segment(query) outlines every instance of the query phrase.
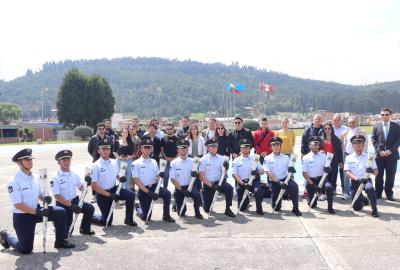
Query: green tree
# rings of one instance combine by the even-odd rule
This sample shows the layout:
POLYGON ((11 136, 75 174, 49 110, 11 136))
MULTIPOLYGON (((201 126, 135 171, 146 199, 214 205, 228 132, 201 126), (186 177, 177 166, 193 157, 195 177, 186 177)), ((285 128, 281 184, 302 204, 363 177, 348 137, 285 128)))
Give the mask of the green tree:
POLYGON ((18 105, 11 103, 0 103, 0 122, 3 123, 7 122, 11 120, 15 120, 20 119, 22 115, 22 111, 20 107, 18 105))
POLYGON ((111 88, 106 79, 97 75, 87 76, 77 69, 73 68, 66 73, 57 94, 57 98, 56 105, 58 110, 57 114, 59 121, 68 126, 77 126, 86 124, 91 127, 95 127, 97 123, 101 121, 105 118, 111 117, 114 111, 114 104, 115 102, 111 88))

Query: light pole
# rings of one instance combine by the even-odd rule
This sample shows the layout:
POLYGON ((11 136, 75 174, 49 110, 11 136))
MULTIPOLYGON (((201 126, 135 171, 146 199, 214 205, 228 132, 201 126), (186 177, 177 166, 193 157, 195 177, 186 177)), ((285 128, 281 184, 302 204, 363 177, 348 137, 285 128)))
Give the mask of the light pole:
POLYGON ((48 89, 46 88, 42 89, 41 90, 41 112, 42 128, 42 143, 44 143, 44 122, 43 124, 44 120, 44 106, 43 93, 48 91, 48 89))

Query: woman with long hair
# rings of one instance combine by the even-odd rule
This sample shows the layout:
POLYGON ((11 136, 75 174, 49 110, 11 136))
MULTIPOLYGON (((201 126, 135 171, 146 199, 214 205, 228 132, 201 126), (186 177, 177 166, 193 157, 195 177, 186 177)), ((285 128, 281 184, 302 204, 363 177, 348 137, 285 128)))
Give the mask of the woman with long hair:
POLYGON ((122 161, 126 161, 127 162, 127 166, 125 176, 127 180, 123 185, 123 188, 128 189, 131 187, 131 174, 132 160, 134 152, 134 144, 133 144, 131 136, 129 134, 128 128, 123 128, 121 131, 121 138, 117 141, 115 143, 114 150, 114 154, 117 160, 118 165, 119 169, 122 161))
POLYGON ((282 139, 281 152, 282 153, 288 155, 292 154, 294 146, 295 146, 296 136, 293 130, 289 129, 289 120, 288 118, 284 118, 281 122, 281 130, 277 131, 275 136, 280 138, 282 139))
POLYGON ((191 158, 196 156, 201 157, 206 154, 207 154, 207 151, 205 146, 205 142, 204 138, 200 135, 200 133, 199 129, 197 125, 194 124, 190 126, 187 138, 185 138, 189 141, 190 145, 188 150, 188 154, 191 158))
POLYGON ((218 123, 216 127, 216 130, 217 132, 215 137, 218 143, 218 148, 217 153, 223 156, 227 156, 230 157, 229 141, 228 136, 227 136, 225 127, 223 123, 218 123))
POLYGON ((323 136, 324 136, 323 141, 322 149, 327 153, 333 153, 334 155, 331 164, 331 171, 328 176, 327 180, 331 181, 334 194, 336 193, 336 186, 338 171, 338 166, 343 167, 343 154, 340 139, 335 135, 333 127, 331 123, 327 123, 323 125, 323 131, 324 129, 323 136))

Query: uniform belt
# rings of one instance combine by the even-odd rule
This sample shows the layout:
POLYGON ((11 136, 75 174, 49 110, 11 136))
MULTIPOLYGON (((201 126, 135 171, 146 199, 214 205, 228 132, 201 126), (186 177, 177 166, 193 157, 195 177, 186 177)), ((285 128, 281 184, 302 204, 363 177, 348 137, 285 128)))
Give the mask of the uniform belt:
POLYGON ((150 189, 154 184, 150 185, 144 186, 148 189, 150 189))
POLYGON ((319 180, 323 177, 321 176, 317 177, 310 177, 310 179, 314 181, 315 180, 319 180))
POLYGON ((242 179, 243 182, 248 183, 249 179, 242 179))
POLYGON ((107 189, 104 191, 111 192, 112 189, 116 188, 116 186, 113 187, 109 189, 107 189))

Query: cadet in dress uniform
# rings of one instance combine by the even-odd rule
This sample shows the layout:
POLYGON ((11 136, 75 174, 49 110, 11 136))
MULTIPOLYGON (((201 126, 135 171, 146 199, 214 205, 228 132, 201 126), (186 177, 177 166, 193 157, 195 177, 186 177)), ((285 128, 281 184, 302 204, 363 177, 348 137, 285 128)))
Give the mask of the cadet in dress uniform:
MULTIPOLYGON (((233 170, 232 175, 236 182, 236 186, 238 197, 238 208, 242 200, 245 189, 249 190, 249 191, 254 193, 256 201, 256 212, 260 215, 264 215, 262 207, 262 202, 264 195, 264 191, 261 187, 260 179, 260 175, 265 173, 262 166, 259 161, 256 168, 254 171, 252 169, 254 156, 250 156, 251 141, 247 139, 243 139, 239 141, 240 149, 240 156, 234 159, 232 166, 233 166, 233 170), (247 184, 252 174, 255 177, 251 185, 247 184)), ((240 211, 245 211, 250 201, 248 196, 243 203, 240 211)))
MULTIPOLYGON (((331 167, 325 167, 325 162, 327 157, 325 153, 319 152, 319 147, 323 144, 319 136, 313 136, 308 139, 309 147, 311 151, 303 157, 302 169, 303 175, 307 183, 306 187, 308 194, 308 204, 310 204, 315 192, 321 193, 323 191, 318 188, 319 182, 324 172, 329 174, 331 167)), ((333 190, 331 182, 328 178, 325 179, 324 186, 326 192, 328 205, 328 212, 331 214, 335 214, 333 207, 333 190)), ((317 201, 316 199, 311 208, 315 208, 317 205, 317 201)))
MULTIPOLYGON (((364 144, 366 140, 363 135, 354 135, 350 140, 353 146, 354 152, 346 157, 345 161, 344 170, 346 174, 351 180, 351 195, 353 200, 360 184, 361 183, 365 184, 364 189, 371 203, 372 213, 372 217, 380 217, 377 209, 377 202, 376 195, 371 178, 365 178, 365 174, 368 173, 374 174, 376 177, 377 173, 378 175, 377 166, 374 159, 371 166, 372 167, 367 168, 368 154, 363 151, 364 144)), ((361 211, 364 205, 368 205, 368 201, 363 198, 361 193, 359 197, 353 207, 355 211, 361 211)))
POLYGON ((287 184, 284 182, 289 172, 294 174, 296 171, 294 167, 289 167, 290 158, 286 155, 280 152, 282 143, 282 139, 279 137, 274 137, 270 139, 270 144, 273 152, 265 157, 264 166, 266 172, 268 176, 271 181, 272 197, 272 207, 275 211, 279 211, 281 208, 281 201, 276 207, 276 201, 281 190, 282 189, 289 190, 293 206, 292 213, 298 216, 302 215, 298 208, 299 207, 298 200, 298 186, 292 176, 287 184))
POLYGON ((142 220, 146 220, 147 214, 150 209, 151 201, 156 200, 160 197, 163 199, 163 220, 169 222, 176 222, 170 215, 170 211, 171 193, 165 188, 160 188, 158 195, 154 192, 157 185, 157 181, 163 181, 164 174, 163 172, 159 173, 159 169, 156 160, 149 158, 153 149, 153 142, 149 139, 143 138, 140 144, 141 148, 142 156, 133 162, 132 167, 132 175, 134 183, 138 186, 139 190, 138 198, 140 203, 140 209, 138 204, 137 207, 137 212, 140 216, 142 220))
POLYGON ((203 207, 205 212, 209 213, 209 211, 215 192, 218 191, 224 194, 226 203, 225 215, 231 217, 235 217, 235 214, 231 211, 230 206, 232 206, 233 191, 233 187, 226 182, 226 176, 224 179, 220 187, 218 184, 221 176, 223 165, 228 171, 229 163, 226 161, 224 161, 222 156, 217 154, 218 146, 218 142, 214 139, 209 139, 205 144, 209 152, 200 159, 199 172, 199 177, 203 185, 203 198, 204 202, 203 207))
POLYGON ((79 198, 76 193, 76 189, 83 191, 84 187, 78 175, 71 171, 70 168, 72 155, 72 151, 68 150, 61 150, 55 156, 55 160, 58 160, 59 167, 53 178, 52 176, 51 185, 53 194, 56 200, 56 205, 62 207, 66 210, 67 222, 68 227, 70 227, 73 219, 73 213, 79 214, 83 212, 83 216, 80 228, 80 233, 83 234, 92 235, 96 233, 91 230, 91 222, 94 212, 94 208, 91 204, 83 203, 82 208, 78 206, 79 202, 79 198))
POLYGON ((180 212, 181 207, 185 207, 182 212, 182 216, 184 216, 186 211, 186 205, 182 206, 183 201, 185 196, 193 198, 194 205, 195 217, 198 219, 204 219, 199 210, 201 203, 201 196, 199 191, 194 185, 190 192, 187 190, 192 177, 198 177, 197 171, 192 171, 193 163, 193 159, 188 156, 188 147, 190 146, 190 142, 183 139, 179 139, 176 143, 178 150, 178 157, 171 162, 170 172, 170 176, 171 180, 175 187, 174 196, 177 207, 177 212, 180 212))
POLYGON ((12 161, 17 163, 21 170, 11 178, 7 185, 10 198, 13 204, 13 225, 17 235, 17 238, 13 236, 5 231, 0 232, 0 243, 5 248, 11 247, 24 254, 32 252, 34 240, 36 223, 43 221, 43 217, 48 217, 48 220, 54 222, 56 240, 54 246, 56 248, 74 248, 75 246, 67 241, 68 235, 68 227, 66 221, 66 214, 65 209, 55 206, 50 206, 46 209, 40 207, 38 203, 38 199, 42 200, 49 204, 51 203, 51 196, 42 197, 43 191, 37 177, 32 174, 31 169, 33 165, 32 149, 23 149, 13 156, 12 161))
MULTIPOLYGON (((100 157, 93 165, 93 169, 91 175, 92 181, 91 185, 92 189, 96 191, 96 197, 98 206, 101 212, 101 215, 93 215, 92 222, 99 225, 105 226, 108 215, 113 201, 126 200, 125 208, 126 207, 124 224, 131 226, 137 226, 137 223, 133 219, 133 211, 135 194, 130 190, 122 188, 119 195, 115 193, 117 189, 116 183, 119 173, 117 161, 109 158, 111 150, 110 144, 107 139, 103 140, 99 141, 97 145, 100 157)), ((121 176, 118 180, 123 183, 127 180, 125 176, 121 176)), ((110 226, 114 217, 111 216, 108 226, 110 226)))

